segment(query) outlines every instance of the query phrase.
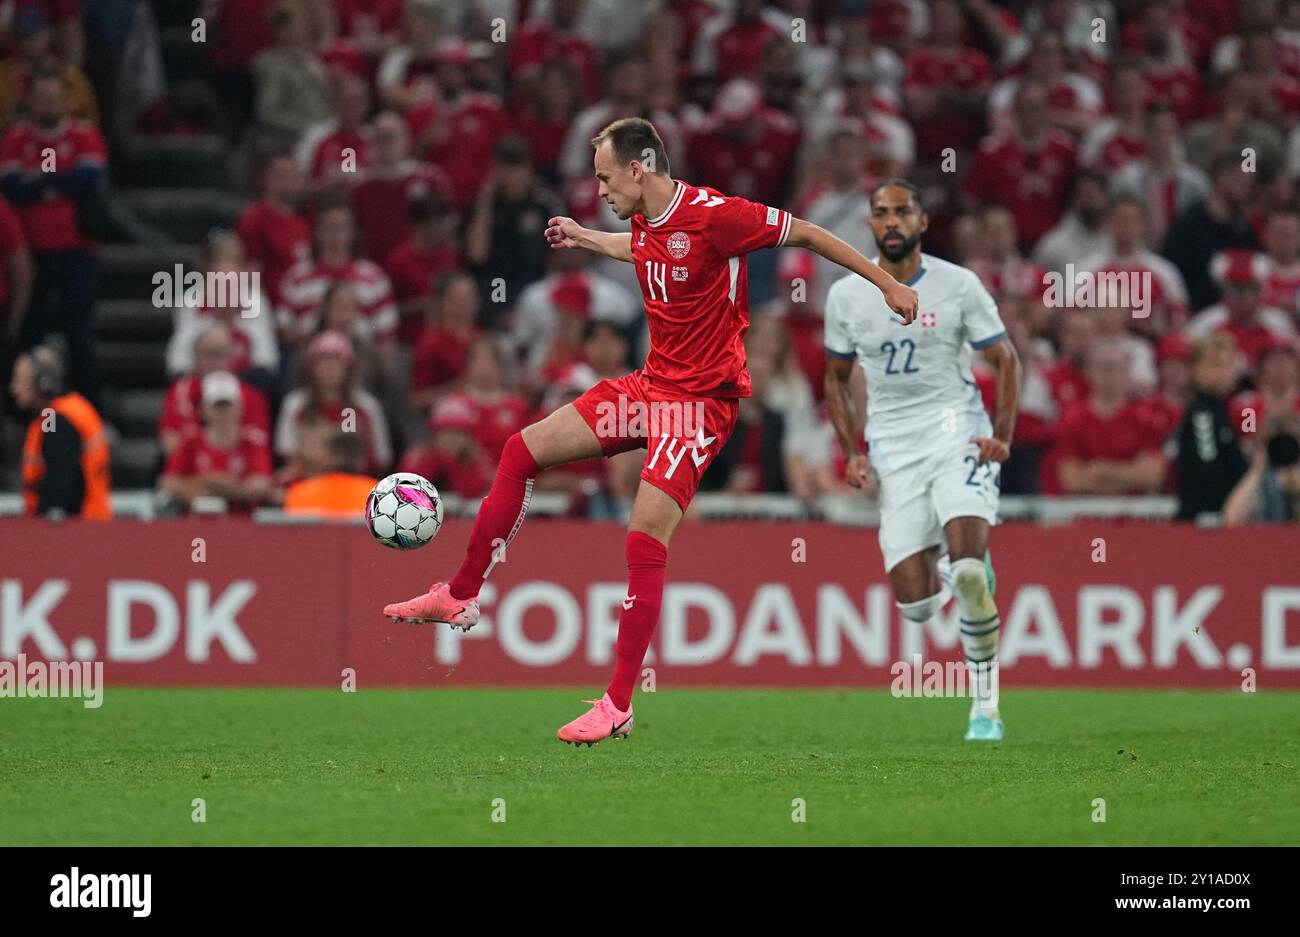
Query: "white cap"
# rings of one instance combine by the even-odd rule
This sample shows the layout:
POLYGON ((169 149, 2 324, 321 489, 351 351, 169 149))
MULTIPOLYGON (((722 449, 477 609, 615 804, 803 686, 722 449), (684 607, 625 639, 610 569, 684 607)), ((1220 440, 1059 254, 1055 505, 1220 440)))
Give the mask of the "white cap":
POLYGON ((203 405, 208 405, 225 402, 230 403, 239 403, 242 399, 240 380, 228 371, 217 371, 207 375, 202 379, 201 392, 203 405))

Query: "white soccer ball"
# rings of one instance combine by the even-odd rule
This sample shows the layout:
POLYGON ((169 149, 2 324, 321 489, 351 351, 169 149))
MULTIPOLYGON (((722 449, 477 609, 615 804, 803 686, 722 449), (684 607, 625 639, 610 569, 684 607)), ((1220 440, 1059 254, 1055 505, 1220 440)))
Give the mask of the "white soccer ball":
POLYGON ((432 541, 440 529, 443 518, 442 502, 436 487, 426 479, 416 474, 398 472, 385 477, 372 490, 367 499, 365 512, 367 527, 378 542, 393 549, 406 550, 418 548, 432 541))

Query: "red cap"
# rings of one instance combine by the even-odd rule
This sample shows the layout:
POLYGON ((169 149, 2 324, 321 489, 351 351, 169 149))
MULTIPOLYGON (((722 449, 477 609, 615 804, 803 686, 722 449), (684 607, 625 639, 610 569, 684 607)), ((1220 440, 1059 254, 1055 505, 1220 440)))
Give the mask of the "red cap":
POLYGON ((1233 284, 1261 284, 1270 273, 1270 263, 1265 255, 1243 249, 1233 249, 1218 253, 1211 260, 1210 271, 1215 280, 1222 285, 1233 284))
POLYGON ((590 318, 592 309, 592 292, 586 276, 580 272, 572 272, 559 277, 551 291, 551 300, 556 307, 584 319, 590 318))
POLYGON ((472 431, 479 423, 473 406, 465 395, 457 394, 443 398, 434 408, 430 420, 433 430, 458 429, 472 431))
POLYGON ((471 59, 469 46, 465 41, 454 37, 449 37, 438 41, 434 50, 434 58, 436 62, 463 65, 468 65, 471 59))
POLYGON ((311 342, 307 351, 307 362, 313 362, 322 357, 339 357, 349 364, 354 361, 355 355, 351 340, 345 335, 338 331, 330 330, 318 334, 311 342))
POLYGON ((1157 348, 1157 357, 1160 362, 1171 358, 1179 360, 1189 360, 1191 356, 1191 343, 1185 334, 1178 332, 1171 332, 1161 339, 1157 348))

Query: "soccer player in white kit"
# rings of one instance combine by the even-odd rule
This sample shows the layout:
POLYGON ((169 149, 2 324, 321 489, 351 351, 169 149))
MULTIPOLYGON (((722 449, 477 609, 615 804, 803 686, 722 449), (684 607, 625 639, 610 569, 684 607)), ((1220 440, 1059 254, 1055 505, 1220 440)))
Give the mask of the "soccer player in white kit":
POLYGON ((987 555, 990 526, 996 522, 1001 462, 1009 456, 1018 403, 1019 363, 992 298, 972 271, 921 252, 920 241, 929 223, 916 188, 904 180, 885 180, 871 193, 871 226, 880 254, 878 265, 920 294, 917 320, 908 328, 886 307, 878 290, 856 276, 840 279, 829 289, 823 333, 827 352, 826 393, 831 417, 847 462, 847 481, 855 487, 878 491, 881 515, 879 542, 896 602, 906 619, 928 622, 954 593, 959 608, 961 641, 973 689, 966 740, 1002 740, 1004 729, 998 707, 997 648, 1000 619, 993 597, 994 581, 987 555), (855 360, 864 370, 867 388, 866 438, 870 454, 861 455, 856 437, 858 422, 849 386, 855 360), (991 423, 970 368, 976 352, 997 372, 996 416, 991 423))

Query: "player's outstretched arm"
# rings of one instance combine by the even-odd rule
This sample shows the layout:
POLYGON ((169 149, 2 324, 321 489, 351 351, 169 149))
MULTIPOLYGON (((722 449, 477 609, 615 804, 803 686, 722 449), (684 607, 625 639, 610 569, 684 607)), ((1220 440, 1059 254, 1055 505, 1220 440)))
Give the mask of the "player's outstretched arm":
POLYGON ((583 248, 629 263, 633 261, 630 232, 614 233, 588 229, 580 225, 571 218, 564 216, 550 218, 545 234, 548 242, 553 249, 568 248, 583 248))
POLYGON ((819 226, 793 217, 785 245, 806 248, 868 280, 880 289, 889 307, 903 319, 904 324, 910 324, 917 316, 918 297, 915 291, 898 281, 847 243, 819 226))

